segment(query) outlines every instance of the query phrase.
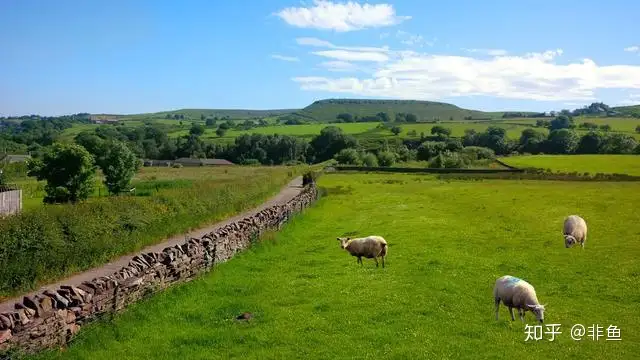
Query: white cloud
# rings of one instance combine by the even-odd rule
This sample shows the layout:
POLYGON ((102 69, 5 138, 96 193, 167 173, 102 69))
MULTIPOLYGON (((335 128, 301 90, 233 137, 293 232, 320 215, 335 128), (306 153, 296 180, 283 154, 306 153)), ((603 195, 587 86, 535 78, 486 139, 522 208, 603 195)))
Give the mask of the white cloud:
POLYGON ((501 49, 477 49, 473 48, 475 49, 462 49, 468 52, 484 54, 492 56, 503 56, 507 55, 508 51, 501 49))
POLYGON ((595 101, 595 90, 609 88, 628 89, 640 89, 640 66, 628 65, 611 65, 601 66, 589 59, 562 64, 555 63, 555 59, 564 52, 560 49, 541 52, 533 52, 522 55, 495 55, 490 58, 475 58, 471 56, 438 55, 406 51, 368 52, 348 51, 339 52, 333 51, 316 52, 316 55, 326 56, 342 62, 355 61, 372 61, 375 65, 373 69, 362 70, 367 75, 356 77, 313 77, 299 76, 292 79, 305 90, 316 90, 357 95, 393 98, 434 100, 448 97, 480 95, 502 98, 548 101, 595 101))
POLYGON ((388 52, 390 48, 386 47, 363 47, 341 46, 337 46, 327 41, 315 38, 307 37, 297 38, 296 41, 299 45, 318 47, 322 47, 341 50, 354 51, 382 52, 388 52))
POLYGON ((298 62, 299 60, 300 59, 296 57, 286 56, 276 54, 272 54, 271 57, 272 58, 284 61, 291 62, 298 62))
POLYGON ((380 27, 393 26, 411 18, 410 16, 398 16, 393 6, 389 4, 366 4, 362 5, 352 1, 341 3, 322 0, 313 0, 314 6, 310 7, 291 7, 283 9, 275 14, 287 23, 293 26, 303 28, 313 28, 321 30, 332 30, 340 32, 345 32, 380 27))
POLYGON ((629 52, 638 52, 640 51, 640 47, 638 46, 630 46, 626 48, 624 48, 624 51, 629 52))
POLYGON ((325 50, 323 51, 319 51, 313 52, 313 54, 330 58, 342 61, 362 61, 381 62, 385 62, 389 60, 389 57, 383 53, 378 52, 364 51, 335 50, 325 50))
POLYGON ((379 35, 379 37, 381 40, 389 37, 391 35, 388 33, 383 33, 379 35))
POLYGON ((433 46, 436 40, 434 38, 430 41, 426 41, 421 35, 415 34, 410 33, 399 29, 396 33, 396 38, 400 39, 400 42, 405 45, 422 47, 425 45, 429 46, 433 46))
POLYGON ((343 61, 328 61, 320 64, 322 67, 330 71, 337 72, 352 72, 358 70, 358 67, 354 64, 349 62, 343 61))

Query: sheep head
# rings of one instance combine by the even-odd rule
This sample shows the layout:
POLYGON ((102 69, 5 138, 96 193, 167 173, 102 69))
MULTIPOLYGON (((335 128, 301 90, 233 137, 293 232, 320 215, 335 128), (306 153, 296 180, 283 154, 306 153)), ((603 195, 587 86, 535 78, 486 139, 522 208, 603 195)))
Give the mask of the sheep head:
POLYGON ((571 235, 566 235, 566 234, 564 235, 565 241, 565 247, 568 248, 572 247, 577 241, 576 241, 575 237, 571 235))
POLYGON ((535 305, 527 304, 527 306, 530 310, 536 317, 536 319, 541 323, 545 322, 544 321, 544 317, 545 305, 535 305))
POLYGON ((350 239, 349 237, 338 237, 337 240, 340 241, 341 248, 345 250, 348 245, 348 243, 350 239))

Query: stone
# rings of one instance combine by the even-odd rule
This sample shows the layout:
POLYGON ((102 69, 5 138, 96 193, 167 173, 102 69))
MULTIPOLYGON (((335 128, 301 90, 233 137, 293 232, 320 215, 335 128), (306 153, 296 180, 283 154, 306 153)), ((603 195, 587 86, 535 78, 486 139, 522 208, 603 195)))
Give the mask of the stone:
POLYGON ((95 288, 91 287, 87 284, 86 283, 82 283, 82 284, 77 287, 81 289, 86 292, 85 293, 93 295, 95 292, 95 288))
POLYGON ((8 330, 1 330, 0 333, 0 344, 4 343, 7 341, 12 338, 12 331, 7 329, 8 330))
POLYGON ((0 314, 0 326, 1 326, 5 329, 11 329, 14 327, 14 323, 10 314, 5 313, 1 313, 3 314, 0 314))

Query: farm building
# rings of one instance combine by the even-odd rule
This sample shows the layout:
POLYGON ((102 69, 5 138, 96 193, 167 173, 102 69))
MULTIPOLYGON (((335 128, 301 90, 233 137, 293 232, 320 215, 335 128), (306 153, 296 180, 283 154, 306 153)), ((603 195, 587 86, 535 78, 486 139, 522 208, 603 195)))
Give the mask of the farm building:
POLYGON ((117 123, 118 121, 118 117, 113 115, 91 115, 90 118, 91 122, 95 124, 108 124, 117 123))

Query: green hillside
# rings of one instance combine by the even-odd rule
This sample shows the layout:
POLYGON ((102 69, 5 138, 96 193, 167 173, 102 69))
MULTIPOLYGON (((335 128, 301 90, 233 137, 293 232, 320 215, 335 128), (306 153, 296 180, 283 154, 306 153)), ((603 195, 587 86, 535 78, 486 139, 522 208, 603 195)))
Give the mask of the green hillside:
POLYGON ((297 109, 285 109, 263 110, 231 109, 178 109, 180 110, 167 111, 152 113, 148 113, 129 115, 122 117, 129 120, 144 119, 162 119, 167 118, 167 115, 184 115, 184 119, 201 119, 202 114, 206 117, 216 117, 221 118, 228 117, 234 119, 261 117, 272 117, 295 112, 297 109))
POLYGON ((640 105, 633 105, 631 106, 627 106, 613 107, 612 109, 620 115, 625 116, 634 116, 640 117, 640 105))
POLYGON ((464 109, 451 104, 438 102, 409 100, 379 100, 357 99, 327 99, 317 101, 296 113, 304 117, 315 119, 317 121, 330 121, 334 120, 338 114, 347 113, 361 117, 364 116, 373 116, 380 112, 385 112, 393 119, 397 113, 411 113, 416 115, 420 121, 426 121, 438 118, 444 121, 453 118, 453 120, 464 120, 466 116, 477 120, 502 117, 502 112, 497 112, 493 113, 464 109))

